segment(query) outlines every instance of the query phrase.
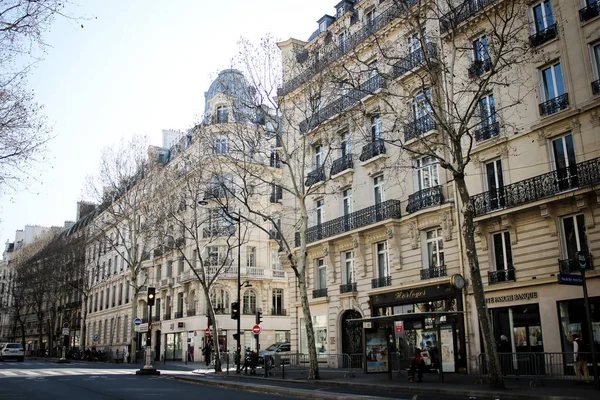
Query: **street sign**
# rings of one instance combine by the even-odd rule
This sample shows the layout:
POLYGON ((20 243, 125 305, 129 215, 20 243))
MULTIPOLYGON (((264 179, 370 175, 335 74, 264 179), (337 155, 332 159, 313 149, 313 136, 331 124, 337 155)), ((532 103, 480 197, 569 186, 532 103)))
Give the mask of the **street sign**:
POLYGON ((206 337, 210 336, 210 329, 208 328, 206 328, 204 332, 206 337))
POLYGON ((138 326, 142 324, 142 319, 138 318, 135 318, 134 321, 134 325, 138 326))
POLYGON ((63 323, 63 328, 69 328, 69 324, 70 323, 67 322, 63 323))
POLYGON ((253 334, 257 335, 260 334, 261 330, 261 329, 260 325, 254 325, 252 329, 253 334))
POLYGON ((62 335, 64 336, 68 336, 69 334, 69 328, 67 327, 68 328, 63 328, 62 331, 62 335))
POLYGON ((98 341, 99 339, 99 335, 98 334, 94 334, 94 338, 93 339, 94 341, 98 341))
POLYGON ((559 273, 558 278, 558 283, 560 284, 571 285, 582 286, 583 284, 583 277, 580 275, 576 275, 559 273))

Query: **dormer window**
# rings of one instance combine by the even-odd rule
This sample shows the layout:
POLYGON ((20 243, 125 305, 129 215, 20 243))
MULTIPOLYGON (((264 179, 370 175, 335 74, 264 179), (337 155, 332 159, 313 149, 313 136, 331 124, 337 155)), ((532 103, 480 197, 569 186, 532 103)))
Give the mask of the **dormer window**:
POLYGON ((228 111, 226 106, 218 106, 216 109, 216 123, 227 123, 228 121, 228 111))
POLYGON ((345 5, 341 5, 337 10, 336 15, 337 18, 341 18, 345 13, 346 12, 345 5))
POLYGON ((327 31, 327 21, 321 21, 319 24, 319 32, 323 32, 327 31))

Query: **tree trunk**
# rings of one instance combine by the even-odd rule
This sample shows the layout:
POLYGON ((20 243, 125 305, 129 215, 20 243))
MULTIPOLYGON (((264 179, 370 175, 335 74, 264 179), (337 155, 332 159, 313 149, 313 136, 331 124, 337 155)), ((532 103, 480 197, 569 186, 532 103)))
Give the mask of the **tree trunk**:
MULTIPOLYGON (((203 287, 207 304, 207 314, 211 316, 211 318, 213 325, 212 333, 211 337, 213 342, 213 347, 212 352, 214 357, 215 363, 215 372, 222 372, 221 364, 220 359, 220 348, 218 338, 218 328, 216 316, 214 312, 213 306, 210 299, 209 288, 203 287)), ((208 343, 205 346, 206 349, 208 343)), ((206 357, 206 351, 205 354, 206 357)))
POLYGON ((80 345, 80 349, 83 353, 84 352, 86 348, 87 334, 87 320, 88 300, 88 296, 84 296, 83 299, 83 312, 81 320, 81 328, 80 345))
POLYGON ((455 177, 455 181, 461 200, 462 205, 461 209, 464 219, 464 223, 462 226, 462 233, 465 244, 465 250, 469 266, 474 297, 485 350, 486 362, 490 385, 493 388, 503 388, 504 386, 499 360, 485 297, 478 259, 474 233, 475 228, 473 220, 474 218, 474 210, 470 200, 468 189, 463 176, 455 177))
MULTIPOLYGON (((131 349, 130 352, 130 363, 134 363, 138 361, 137 359, 137 349, 136 345, 137 341, 137 333, 135 330, 135 326, 131 320, 130 325, 130 335, 131 333, 130 344, 131 349)), ((137 311, 138 307, 137 302, 137 297, 139 290, 137 286, 133 284, 133 276, 131 281, 134 289, 132 297, 130 300, 132 302, 131 309, 131 318, 133 319, 137 318, 137 311)), ((143 348, 145 349, 145 344, 143 348)), ((150 324, 150 320, 148 323, 150 324)))

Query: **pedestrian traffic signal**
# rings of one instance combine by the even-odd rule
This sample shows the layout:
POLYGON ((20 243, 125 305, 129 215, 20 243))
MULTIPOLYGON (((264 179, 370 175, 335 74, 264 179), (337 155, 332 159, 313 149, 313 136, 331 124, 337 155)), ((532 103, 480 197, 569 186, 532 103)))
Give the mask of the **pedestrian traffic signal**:
POLYGON ((233 302, 231 306, 231 319, 237 320, 238 318, 239 320, 240 314, 239 303, 237 302, 233 302))
POLYGON ((257 325, 261 323, 262 321, 262 312, 259 310, 257 310, 256 313, 256 323, 257 325))
POLYGON ((148 306, 154 306, 155 302, 155 288, 153 287, 148 287, 147 290, 147 302, 148 306))

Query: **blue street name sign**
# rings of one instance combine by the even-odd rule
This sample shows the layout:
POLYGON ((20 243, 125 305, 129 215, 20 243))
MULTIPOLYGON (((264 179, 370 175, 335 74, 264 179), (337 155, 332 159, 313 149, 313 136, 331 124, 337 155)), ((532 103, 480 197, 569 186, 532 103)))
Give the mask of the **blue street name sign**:
POLYGON ((580 275, 575 275, 559 273, 558 278, 558 282, 559 284, 572 285, 582 286, 583 284, 583 277, 580 275))

